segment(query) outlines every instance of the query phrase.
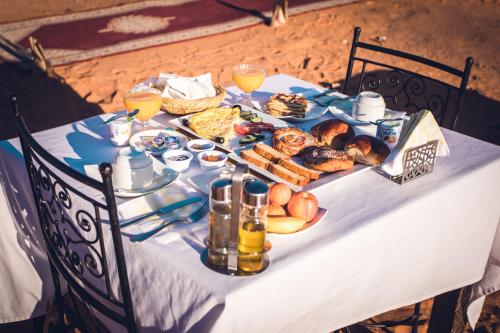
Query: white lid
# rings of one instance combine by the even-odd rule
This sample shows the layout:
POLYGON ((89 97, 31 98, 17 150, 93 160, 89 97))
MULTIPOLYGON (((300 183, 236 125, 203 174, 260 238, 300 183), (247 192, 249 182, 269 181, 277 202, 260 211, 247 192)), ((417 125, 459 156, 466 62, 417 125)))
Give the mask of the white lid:
POLYGON ((115 157, 114 161, 114 165, 121 168, 132 169, 141 169, 147 167, 152 164, 152 160, 143 150, 139 149, 133 149, 130 147, 126 147, 119 150, 119 151, 115 157))

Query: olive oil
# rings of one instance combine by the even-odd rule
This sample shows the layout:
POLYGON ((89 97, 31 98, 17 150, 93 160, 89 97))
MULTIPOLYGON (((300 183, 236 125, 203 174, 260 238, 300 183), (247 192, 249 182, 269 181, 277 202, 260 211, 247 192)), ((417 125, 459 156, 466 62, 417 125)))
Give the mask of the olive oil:
POLYGON ((263 255, 266 233, 265 225, 261 223, 256 224, 252 221, 248 222, 243 222, 239 230, 238 259, 238 268, 243 271, 250 272, 257 272, 263 269, 263 255))

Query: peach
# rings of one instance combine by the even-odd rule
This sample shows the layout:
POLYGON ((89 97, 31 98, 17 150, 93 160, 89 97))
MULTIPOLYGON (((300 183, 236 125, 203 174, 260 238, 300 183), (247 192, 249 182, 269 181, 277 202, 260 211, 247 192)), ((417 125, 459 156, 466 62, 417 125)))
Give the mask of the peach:
POLYGON ((268 208, 268 216, 278 217, 279 216, 286 216, 286 212, 284 208, 283 207, 279 205, 271 204, 268 208))
POLYGON ((271 204, 280 205, 280 206, 285 205, 288 203, 292 195, 292 191, 291 191, 290 187, 285 184, 279 183, 278 183, 271 186, 269 194, 269 200, 271 204))

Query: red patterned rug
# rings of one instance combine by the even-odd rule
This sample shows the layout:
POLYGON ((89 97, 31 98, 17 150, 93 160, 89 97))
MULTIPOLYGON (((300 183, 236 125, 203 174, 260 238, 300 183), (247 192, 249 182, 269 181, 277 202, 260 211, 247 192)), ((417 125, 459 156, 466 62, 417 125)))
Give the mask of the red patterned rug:
MULTIPOLYGON (((220 33, 257 24, 268 23, 275 0, 157 0, 119 6, 111 8, 31 20, 0 25, 0 34, 12 41, 28 48, 28 36, 33 35, 44 46, 47 57, 54 65, 83 60, 163 44, 220 33)), ((337 5, 355 2, 360 0, 290 0, 289 15, 321 9, 337 5)), ((0 55, 6 58, 10 57, 0 49, 0 55)))

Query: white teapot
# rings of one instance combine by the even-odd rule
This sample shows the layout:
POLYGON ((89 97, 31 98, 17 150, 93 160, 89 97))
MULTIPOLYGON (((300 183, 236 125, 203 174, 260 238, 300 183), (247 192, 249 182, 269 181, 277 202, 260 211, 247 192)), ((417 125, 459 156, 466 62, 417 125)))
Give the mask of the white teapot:
POLYGON ((117 188, 131 190, 140 189, 149 186, 153 181, 154 174, 153 167, 153 162, 150 156, 149 156, 142 150, 129 147, 120 149, 113 162, 113 183, 117 188))

